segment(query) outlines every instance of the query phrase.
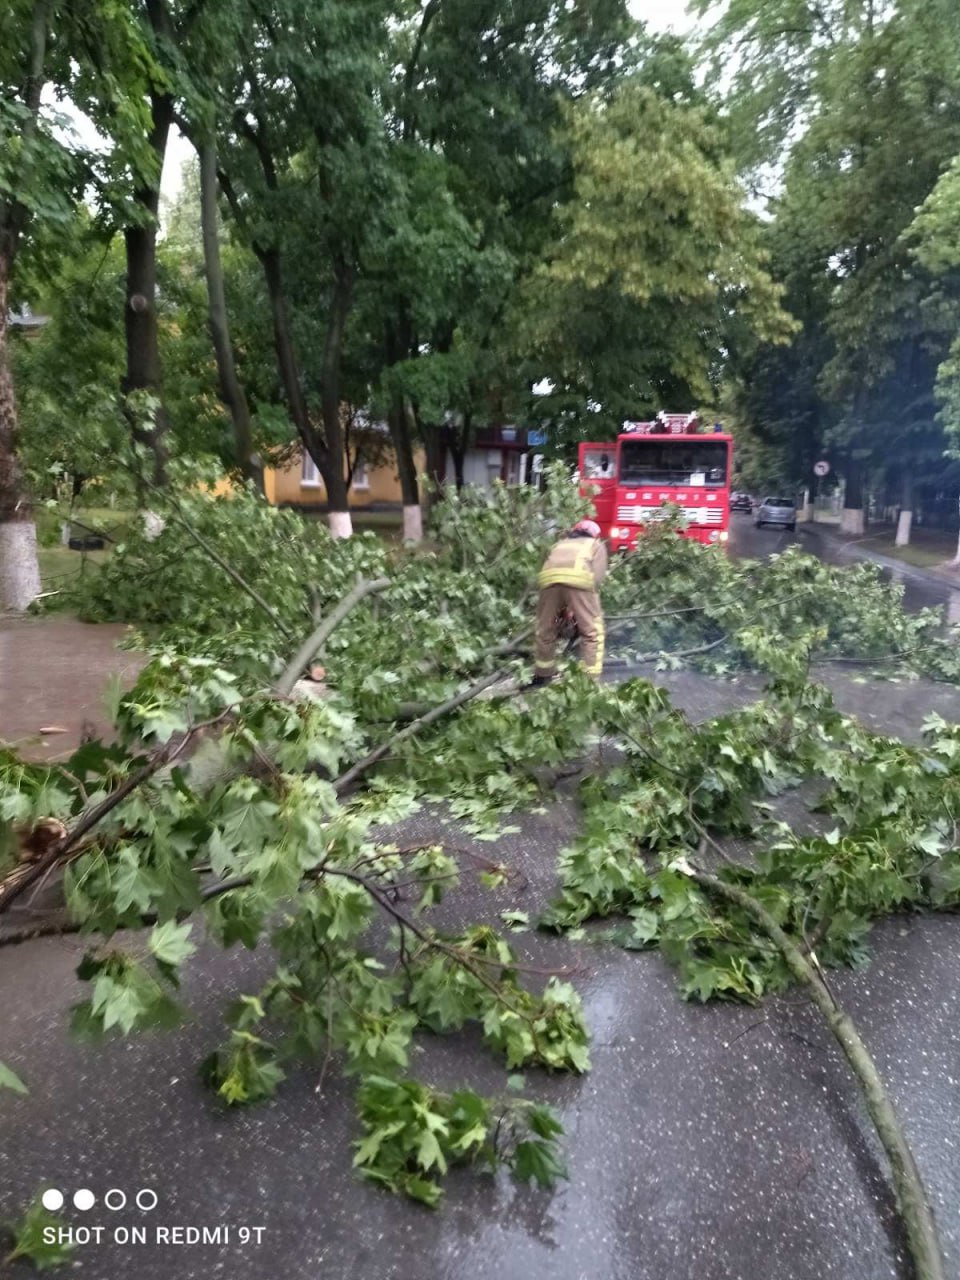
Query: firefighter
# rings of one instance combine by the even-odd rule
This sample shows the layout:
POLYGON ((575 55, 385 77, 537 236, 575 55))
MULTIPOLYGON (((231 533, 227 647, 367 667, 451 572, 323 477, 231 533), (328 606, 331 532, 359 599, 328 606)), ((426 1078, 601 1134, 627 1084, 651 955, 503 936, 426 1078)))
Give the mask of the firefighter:
POLYGON ((536 624, 535 671, 532 686, 548 684, 556 674, 556 649, 561 615, 566 609, 572 614, 580 635, 580 657, 588 674, 598 679, 602 668, 605 630, 598 590, 608 568, 608 556, 599 525, 590 519, 581 521, 552 548, 538 577, 539 597, 536 624))

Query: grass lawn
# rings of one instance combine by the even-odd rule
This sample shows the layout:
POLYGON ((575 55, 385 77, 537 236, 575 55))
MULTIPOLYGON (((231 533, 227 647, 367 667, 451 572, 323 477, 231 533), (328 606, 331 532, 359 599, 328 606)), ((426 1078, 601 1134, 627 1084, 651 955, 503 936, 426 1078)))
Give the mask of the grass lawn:
POLYGON ((918 567, 935 567, 952 558, 956 550, 956 539, 950 539, 950 545, 935 548, 930 545, 917 543, 902 547, 896 547, 892 537, 869 541, 868 545, 879 552, 918 567))
POLYGON ((873 532, 869 530, 865 537, 851 539, 874 551, 922 568, 936 567, 953 558, 957 550, 957 535, 948 531, 927 529, 914 527, 911 531, 911 541, 907 546, 897 547, 894 540, 896 531, 891 527, 882 527, 873 532))
MULTIPOLYGON (((41 542, 38 555, 43 592, 60 590, 81 573, 96 572, 96 567, 109 557, 110 543, 101 551, 75 551, 62 544, 60 538, 61 513, 40 509, 37 513, 38 536, 41 542)), ((102 507, 76 508, 72 517, 77 523, 76 533, 83 534, 89 529, 104 532, 115 538, 121 535, 123 527, 133 516, 134 512, 102 507)))
POLYGON ((43 592, 55 591, 63 588, 74 580, 79 574, 96 572, 96 567, 109 557, 110 550, 79 552, 60 545, 53 547, 42 547, 37 551, 43 592))

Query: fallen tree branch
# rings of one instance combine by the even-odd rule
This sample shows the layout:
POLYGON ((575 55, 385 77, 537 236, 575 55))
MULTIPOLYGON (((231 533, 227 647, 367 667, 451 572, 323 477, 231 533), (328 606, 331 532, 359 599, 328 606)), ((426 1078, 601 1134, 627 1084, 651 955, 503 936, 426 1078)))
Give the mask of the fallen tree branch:
POLYGON ((139 787, 180 756, 198 732, 220 722, 231 714, 229 708, 213 719, 190 727, 177 742, 172 740, 162 748, 141 768, 129 776, 101 802, 84 812, 70 831, 47 850, 41 858, 17 870, 12 878, 0 885, 0 914, 6 912, 15 900, 54 866, 114 809, 139 787))
POLYGON ((794 976, 807 990, 841 1047, 863 1093, 870 1116, 890 1162, 898 1208, 918 1280, 945 1280, 946 1275, 936 1228, 921 1177, 895 1108, 870 1054, 851 1018, 836 1002, 812 964, 759 901, 741 887, 725 882, 687 862, 684 869, 702 887, 742 908, 777 946, 794 976))
POLYGON ((647 611, 605 615, 607 622, 617 622, 631 620, 668 617, 694 612, 702 612, 710 606, 693 606, 664 610, 647 611))
MULTIPOLYGON (((35 921, 32 925, 26 925, 0 934, 0 947, 21 944, 41 937, 60 936, 80 933, 83 927, 78 921, 62 920, 35 921)), ((150 924, 157 922, 155 915, 152 920, 145 917, 143 923, 150 924)))
POLYGON ((388 577, 373 579, 361 579, 302 644, 276 684, 277 694, 288 697, 302 672, 318 653, 323 644, 336 628, 360 601, 369 595, 381 592, 390 587, 391 581, 388 577))
MULTIPOLYGON (((264 611, 281 633, 289 639, 294 639, 291 631, 260 593, 241 576, 218 551, 205 540, 182 514, 176 504, 171 505, 169 494, 160 494, 166 499, 168 516, 181 525, 198 546, 264 611)), ((138 484, 143 484, 153 492, 162 493, 159 489, 132 467, 130 469, 138 484)))
POLYGON ((628 658, 618 659, 608 659, 604 665, 619 666, 630 666, 658 660, 662 658, 683 658, 712 651, 727 641, 728 637, 725 633, 714 641, 687 649, 675 651, 658 650, 628 658))
POLYGON ((215 548, 209 544, 177 510, 173 509, 168 514, 181 525, 203 551, 264 611, 281 633, 289 639, 293 638, 292 632, 257 590, 244 579, 215 548))
POLYGON ((485 676, 452 698, 426 712, 357 762, 333 783, 338 796, 346 790, 361 776, 387 755, 400 743, 430 724, 474 698, 480 693, 506 676, 508 669, 502 668, 485 676))

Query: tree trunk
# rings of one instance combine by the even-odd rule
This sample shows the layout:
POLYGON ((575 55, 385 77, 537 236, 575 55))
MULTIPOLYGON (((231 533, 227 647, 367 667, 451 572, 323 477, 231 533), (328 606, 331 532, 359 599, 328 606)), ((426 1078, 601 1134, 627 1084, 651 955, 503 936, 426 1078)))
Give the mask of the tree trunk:
MULTIPOLYGON (((20 612, 41 592, 35 526, 17 451, 18 421, 16 399, 9 357, 9 287, 22 233, 29 220, 29 208, 14 195, 0 196, 0 608, 20 612)), ((50 7, 49 0, 38 0, 34 5, 21 96, 25 113, 18 137, 14 136, 14 153, 29 157, 36 129, 42 92, 50 7)), ((16 190, 16 172, 7 175, 16 190)))
MULTIPOLYGON (((388 411, 388 424, 395 453, 401 488, 404 540, 418 542, 422 537, 422 517, 418 479, 413 450, 412 408, 398 389, 393 390, 388 411)), ((403 313, 396 324, 388 323, 385 336, 386 364, 391 367, 408 358, 412 342, 409 322, 403 313)))
POLYGON ((434 487, 433 502, 442 498, 447 476, 448 431, 445 425, 420 423, 425 446, 425 465, 426 473, 434 487))
POLYGON ((840 527, 841 532, 859 536, 863 536, 865 525, 863 504, 862 471, 861 463, 851 457, 845 470, 846 486, 840 527))
POLYGON ((464 486, 464 471, 465 457, 469 443, 471 430, 472 418, 470 414, 465 414, 462 426, 458 428, 448 427, 448 447, 454 466, 455 485, 458 493, 462 491, 464 486))
POLYGON ((141 212, 138 221, 124 231, 127 265, 125 323, 127 363, 121 391, 128 397, 142 392, 157 401, 150 407, 128 402, 127 411, 134 443, 147 449, 152 455, 152 485, 164 488, 167 478, 168 447, 167 443, 168 423, 160 396, 161 375, 156 300, 156 250, 160 179, 170 126, 173 120, 174 104, 169 96, 161 94, 152 97, 152 126, 149 143, 155 158, 155 175, 134 191, 134 202, 141 212))
POLYGON ((11 237, 2 232, 0 243, 0 608, 18 612, 25 610, 41 591, 37 556, 36 531, 17 453, 17 408, 8 352, 8 285, 13 256, 11 237))
POLYGON ((215 141, 211 138, 199 144, 201 215, 205 271, 207 285, 210 329, 217 365, 221 397, 230 414, 233 428, 235 458, 244 478, 255 483, 259 491, 263 493, 263 466, 253 449, 250 412, 244 390, 238 378, 230 334, 219 240, 217 209, 217 162, 215 141))
POLYGON ((259 248, 254 244, 254 250, 262 265, 270 304, 276 360, 281 381, 287 400, 288 411, 300 437, 319 468, 320 463, 309 444, 309 438, 313 433, 299 375, 283 290, 279 251, 275 248, 259 248))
POLYGON ((902 476, 901 499, 895 541, 895 546, 904 546, 909 545, 913 514, 913 492, 914 488, 912 474, 906 470, 902 476))
POLYGON ((270 306, 277 366, 286 397, 288 412, 300 438, 302 446, 313 460, 324 479, 329 503, 328 525, 335 537, 351 536, 352 524, 348 509, 342 443, 342 430, 339 420, 339 405, 337 409, 336 433, 341 443, 336 467, 328 443, 315 428, 310 416, 301 381, 283 290, 280 254, 275 247, 265 247, 254 243, 253 248, 263 268, 270 306))
POLYGON ((352 303, 353 269, 341 258, 334 263, 334 289, 323 355, 321 404, 326 452, 326 466, 322 467, 328 500, 328 523, 333 537, 349 537, 352 533, 352 522, 349 507, 349 494, 345 470, 345 452, 343 427, 341 419, 340 388, 343 346, 346 323, 352 303))

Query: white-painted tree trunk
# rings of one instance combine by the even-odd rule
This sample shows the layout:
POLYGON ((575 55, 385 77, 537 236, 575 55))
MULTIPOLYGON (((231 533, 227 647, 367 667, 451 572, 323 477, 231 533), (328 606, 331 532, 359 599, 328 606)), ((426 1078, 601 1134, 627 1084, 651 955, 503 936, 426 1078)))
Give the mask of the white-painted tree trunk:
POLYGON ((912 511, 908 510, 901 510, 899 514, 895 539, 895 546, 909 546, 912 522, 912 511))
POLYGON ((348 538, 352 536, 352 518, 349 511, 329 511, 328 516, 328 525, 331 535, 335 538, 348 538))
POLYGON ((166 526, 166 519, 156 512, 149 510, 145 510, 141 512, 141 517, 143 524, 145 537, 150 541, 156 540, 162 533, 166 526))
POLYGON ((16 521, 0 524, 0 609, 17 612, 23 612, 40 593, 41 587, 37 554, 36 528, 33 521, 16 521))
POLYGON ((840 532, 856 536, 862 536, 865 530, 864 508, 843 508, 841 512, 840 527, 840 532))
POLYGON ((960 534, 958 534, 958 542, 956 554, 953 560, 949 562, 950 565, 956 567, 960 567, 960 534))
POLYGON ((403 538, 405 542, 420 542, 423 536, 422 519, 422 510, 419 504, 403 506, 403 538))

